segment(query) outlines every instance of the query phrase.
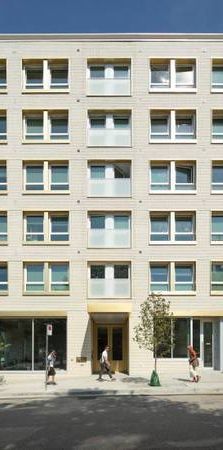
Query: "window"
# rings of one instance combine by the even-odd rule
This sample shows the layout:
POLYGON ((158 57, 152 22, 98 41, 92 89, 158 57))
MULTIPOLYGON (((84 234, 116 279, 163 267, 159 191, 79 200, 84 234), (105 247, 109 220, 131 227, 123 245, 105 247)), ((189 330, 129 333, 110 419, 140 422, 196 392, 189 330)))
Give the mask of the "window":
POLYGON ((129 264, 125 263, 109 263, 105 264, 99 263, 92 263, 89 267, 88 296, 91 298, 130 298, 130 268, 129 264))
POLYGON ((196 121, 195 119, 196 115, 195 111, 185 111, 181 110, 163 111, 159 111, 151 110, 150 115, 150 140, 155 142, 158 141, 163 141, 165 140, 175 142, 179 140, 184 141, 188 141, 196 139, 196 121))
POLYGON ((0 192, 3 191, 3 192, 7 190, 7 179, 6 164, 1 162, 0 163, 0 192))
POLYGON ((5 90, 7 86, 6 68, 6 60, 0 60, 0 93, 3 90, 5 90))
POLYGON ((0 266, 0 293, 8 291, 8 268, 6 263, 2 263, 1 261, 0 266))
POLYGON ((223 291, 223 263, 221 262, 215 262, 213 263, 212 264, 211 283, 211 291, 223 291))
POLYGON ((58 113, 57 115, 51 115, 50 118, 50 138, 51 140, 60 139, 67 139, 69 138, 68 131, 68 120, 67 115, 59 117, 58 113))
POLYGON ((151 59, 150 64, 150 89, 156 91, 164 90, 167 91, 178 90, 183 91, 194 90, 196 87, 196 60, 178 60, 172 59, 168 60, 164 59, 151 59))
POLYGON ((176 293, 179 291, 188 293, 195 292, 195 264, 190 262, 169 262, 165 263, 159 262, 157 263, 150 263, 150 292, 163 292, 167 291, 176 293))
POLYGON ((51 215, 50 218, 50 240, 53 241, 68 241, 69 239, 68 220, 68 215, 51 215))
POLYGON ((23 60, 23 88, 26 90, 33 90, 31 91, 40 90, 44 91, 51 90, 56 90, 60 89, 63 90, 69 88, 68 77, 68 60, 23 60))
POLYGON ((213 162, 212 167, 212 190, 217 191, 222 191, 223 189, 223 163, 213 162))
POLYGON ((66 60, 64 61, 55 61, 49 62, 50 78, 50 88, 53 89, 64 89, 69 87, 68 80, 68 61, 66 60))
POLYGON ((175 263, 175 290, 178 291, 193 291, 194 289, 194 266, 190 264, 175 263))
POLYGON ((115 62, 113 61, 108 62, 100 61, 94 62, 88 61, 87 74, 87 95, 98 96, 128 96, 131 94, 130 71, 130 62, 120 61, 115 62))
POLYGON ((175 240, 178 241, 193 241, 196 239, 195 228, 195 214, 191 213, 178 213, 180 214, 175 213, 175 240))
POLYGON ((23 115, 24 133, 24 141, 41 141, 45 142, 52 141, 66 141, 69 139, 68 124, 68 111, 62 111, 50 112, 52 111, 27 112, 25 111, 23 115))
POLYGON ((151 292, 158 291, 168 291, 170 290, 169 277, 169 269, 168 264, 151 264, 150 267, 150 288, 151 292))
POLYGON ((30 115, 30 116, 25 118, 25 139, 28 140, 42 140, 44 139, 43 128, 43 113, 42 113, 34 115, 30 115))
POLYGON ((24 263, 24 269, 25 293, 33 293, 38 295, 38 293, 65 293, 69 291, 69 264, 65 262, 45 263, 24 263))
POLYGON ((212 124, 212 140, 217 141, 222 141, 223 139, 223 112, 219 111, 213 111, 212 124))
POLYGON ((42 215, 30 215, 26 216, 26 233, 25 240, 28 241, 44 241, 44 216, 42 215))
POLYGON ((28 292, 43 292, 44 290, 44 264, 42 263, 36 263, 34 264, 30 263, 25 265, 25 291, 28 292))
POLYGON ((109 112, 89 111, 88 128, 88 146, 114 147, 121 146, 119 147, 131 146, 131 126, 130 113, 129 111, 117 112, 109 112))
POLYGON ((131 193, 131 188, 130 171, 131 167, 129 162, 105 162, 104 163, 91 162, 88 167, 88 196, 103 197, 130 197, 131 193))
POLYGON ((24 163, 24 187, 25 191, 44 191, 49 192, 55 191, 55 193, 62 191, 67 191, 69 188, 69 183, 68 176, 69 172, 68 163, 63 162, 59 163, 53 163, 46 161, 45 162, 35 163, 24 163))
POLYGON ((151 80, 150 87, 153 88, 159 88, 163 89, 166 88, 170 88, 170 70, 169 63, 167 62, 160 63, 158 62, 151 62, 151 80))
POLYGON ((117 214, 108 213, 104 214, 96 213, 98 214, 91 213, 89 214, 88 229, 88 247, 94 247, 115 248, 130 247, 130 216, 125 214, 117 214))
POLYGON ((171 192, 194 191, 196 188, 196 166, 195 162, 179 162, 175 161, 163 162, 158 162, 152 161, 150 165, 150 188, 152 192, 160 193, 160 191, 167 192, 171 192))
POLYGON ((194 88, 195 86, 195 64, 191 63, 184 63, 180 61, 176 61, 176 87, 179 88, 194 88))
POLYGON ((0 243, 2 243, 6 242, 8 238, 7 231, 7 213, 4 213, 0 212, 0 243))
POLYGON ((223 88, 223 61, 221 60, 213 60, 212 67, 212 90, 222 90, 223 88))
POLYGON ((151 115, 151 139, 170 139, 170 131, 169 116, 168 114, 162 115, 161 114, 157 115, 157 117, 155 114, 151 115))
POLYGON ((6 117, 6 113, 2 111, 0 111, 0 142, 3 141, 5 141, 7 138, 7 130, 6 117))
POLYGON ((169 241, 170 237, 169 220, 169 216, 167 215, 162 215, 158 216, 154 215, 155 216, 151 215, 150 224, 151 227, 150 238, 151 241, 169 241))
POLYGON ((36 62, 26 66, 25 71, 25 88, 28 89, 43 89, 43 66, 42 62, 36 62))
POLYGON ((49 267, 50 267, 50 290, 53 291, 69 291, 69 268, 67 263, 51 263, 49 267))
POLYGON ((68 213, 61 212, 57 213, 43 212, 45 213, 26 213, 24 216, 24 228, 25 234, 24 239, 26 242, 35 243, 63 242, 69 240, 69 218, 68 213))
POLYGON ((167 350, 163 355, 162 353, 157 356, 160 358, 188 358, 187 349, 187 345, 192 345, 198 354, 200 354, 200 320, 191 318, 174 318, 173 320, 169 318, 170 326, 170 331, 169 329, 170 337, 167 341, 172 342, 170 348, 165 349, 167 350))
POLYGON ((214 241, 218 241, 216 242, 223 241, 223 213, 212 213, 212 221, 211 240, 214 241))
POLYGON ((190 241, 194 241, 196 236, 195 231, 195 214, 190 212, 189 213, 183 212, 158 213, 150 212, 150 241, 158 241, 160 242, 164 241, 172 242, 177 241, 181 242, 190 241))

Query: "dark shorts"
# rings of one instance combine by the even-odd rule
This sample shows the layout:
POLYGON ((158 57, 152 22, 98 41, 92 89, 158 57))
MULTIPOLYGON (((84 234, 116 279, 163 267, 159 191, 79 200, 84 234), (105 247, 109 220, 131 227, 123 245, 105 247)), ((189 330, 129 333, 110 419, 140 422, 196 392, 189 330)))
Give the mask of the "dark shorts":
POLYGON ((52 367, 50 367, 48 371, 48 376, 54 376, 56 373, 55 369, 52 367))

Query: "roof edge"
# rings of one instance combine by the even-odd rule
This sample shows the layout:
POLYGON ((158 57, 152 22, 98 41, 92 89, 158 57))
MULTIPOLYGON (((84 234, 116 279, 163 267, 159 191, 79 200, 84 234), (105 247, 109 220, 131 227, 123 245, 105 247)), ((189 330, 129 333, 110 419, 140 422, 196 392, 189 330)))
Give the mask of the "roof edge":
POLYGON ((145 41, 156 40, 160 41, 165 40, 180 40, 178 41, 187 40, 223 40, 223 33, 28 33, 24 34, 14 33, 8 33, 4 34, 0 34, 0 40, 5 41, 25 41, 23 40, 32 41, 40 40, 67 41, 135 41, 145 41))

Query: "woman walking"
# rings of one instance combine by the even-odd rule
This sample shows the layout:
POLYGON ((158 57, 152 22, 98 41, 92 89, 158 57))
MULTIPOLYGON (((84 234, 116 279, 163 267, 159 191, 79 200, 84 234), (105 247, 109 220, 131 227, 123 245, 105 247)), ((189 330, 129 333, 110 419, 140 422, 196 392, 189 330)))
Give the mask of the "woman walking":
POLYGON ((189 369, 190 375, 193 379, 192 380, 193 382, 197 382, 200 380, 200 376, 197 373, 197 369, 199 365, 199 362, 196 351, 194 349, 190 344, 187 348, 189 355, 189 369))

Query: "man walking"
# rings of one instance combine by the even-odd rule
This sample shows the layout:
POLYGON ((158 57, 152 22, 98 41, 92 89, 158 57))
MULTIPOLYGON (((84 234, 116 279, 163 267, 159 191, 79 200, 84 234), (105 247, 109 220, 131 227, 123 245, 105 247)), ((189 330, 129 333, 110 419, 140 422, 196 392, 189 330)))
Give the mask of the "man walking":
POLYGON ((116 378, 112 377, 111 369, 111 365, 108 358, 108 352, 110 351, 110 347, 107 345, 106 345, 103 352, 102 352, 100 360, 100 369, 98 381, 103 381, 102 375, 104 374, 102 373, 107 373, 109 376, 111 381, 114 381, 115 379, 116 378))

